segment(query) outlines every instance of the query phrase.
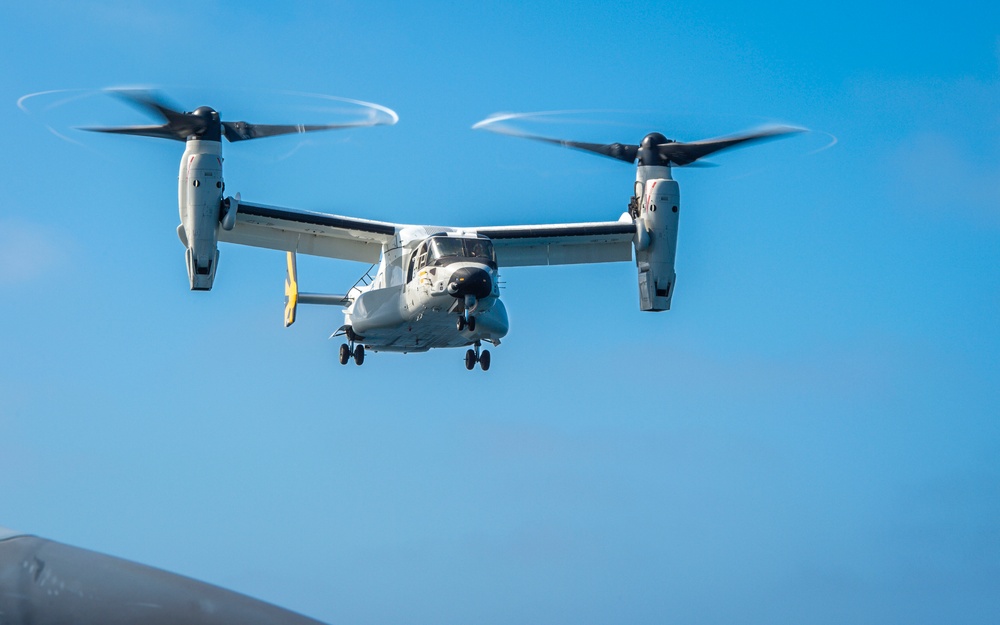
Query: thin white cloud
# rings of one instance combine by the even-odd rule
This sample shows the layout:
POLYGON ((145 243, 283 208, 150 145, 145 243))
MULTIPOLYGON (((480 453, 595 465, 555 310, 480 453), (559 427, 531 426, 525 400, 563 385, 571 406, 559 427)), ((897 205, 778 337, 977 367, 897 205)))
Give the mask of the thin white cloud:
POLYGON ((0 221, 0 285, 18 284, 33 281, 69 262, 66 243, 61 235, 53 233, 39 225, 23 221, 5 219, 0 221))
POLYGON ((1000 226, 1000 162, 994 159, 986 159, 963 146, 960 139, 940 133, 927 132, 915 135, 898 147, 892 158, 891 170, 895 172, 890 181, 891 192, 903 205, 919 211, 923 214, 932 213, 941 216, 969 219, 981 225, 1000 226))
POLYGON ((1000 99, 1000 79, 962 76, 954 78, 894 79, 869 79, 854 85, 857 104, 867 109, 875 124, 866 129, 882 144, 868 157, 872 170, 881 177, 892 202, 911 214, 954 217, 993 227, 1000 226, 1000 116, 996 104, 1000 99))
MULTIPOLYGON (((54 10, 58 10, 65 14, 76 14, 89 23, 102 24, 117 28, 159 35, 176 31, 190 26, 189 21, 190 15, 170 5, 161 6, 154 3, 139 3, 126 0, 100 0, 81 3, 62 0, 56 0, 50 3, 54 10)), ((202 20, 209 21, 205 13, 213 8, 198 7, 202 20)))

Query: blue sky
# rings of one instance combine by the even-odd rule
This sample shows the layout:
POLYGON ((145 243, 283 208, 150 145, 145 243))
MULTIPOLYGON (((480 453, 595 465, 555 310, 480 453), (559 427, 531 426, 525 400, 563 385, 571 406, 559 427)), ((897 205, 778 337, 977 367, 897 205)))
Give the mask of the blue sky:
MULTIPOLYGON (((0 524, 168 569, 247 593, 331 623, 845 623, 994 623, 1000 610, 1000 127, 1000 10, 987 4, 839 3, 824 9, 780 3, 302 3, 42 2, 0 8, 3 203, 0 216, 0 524), (282 328, 283 257, 277 252, 224 246, 214 291, 190 294, 176 230, 177 142, 79 134, 71 126, 142 121, 111 99, 26 115, 15 104, 26 93, 154 84, 187 108, 210 103, 230 118, 279 123, 311 120, 278 119, 284 90, 376 101, 400 113, 399 125, 225 146, 227 187, 251 201, 401 222, 470 225, 616 219, 626 206, 635 171, 614 161, 469 129, 495 111, 625 110, 613 125, 557 124, 580 140, 636 142, 649 130, 692 141, 778 120, 822 132, 715 157, 718 168, 677 171, 683 202, 673 311, 640 313, 634 265, 516 269, 503 272, 512 327, 488 374, 464 371, 459 350, 417 355, 374 354, 362 368, 336 365, 337 311, 303 309, 294 328, 282 328), (55 123, 73 142, 47 131, 55 123)), ((303 289, 338 291, 367 269, 357 264, 299 258, 303 289)))

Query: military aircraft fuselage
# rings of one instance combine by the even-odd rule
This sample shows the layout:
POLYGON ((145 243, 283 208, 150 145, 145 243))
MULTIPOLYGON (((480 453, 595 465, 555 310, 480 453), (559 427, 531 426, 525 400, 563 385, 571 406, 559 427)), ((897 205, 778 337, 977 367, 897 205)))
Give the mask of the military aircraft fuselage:
POLYGON ((443 231, 429 236, 403 231, 384 253, 379 271, 369 288, 360 290, 345 311, 345 328, 373 351, 417 352, 439 347, 459 347, 485 341, 495 344, 508 333, 509 325, 506 310, 500 299, 496 259, 491 241, 485 237, 443 231))

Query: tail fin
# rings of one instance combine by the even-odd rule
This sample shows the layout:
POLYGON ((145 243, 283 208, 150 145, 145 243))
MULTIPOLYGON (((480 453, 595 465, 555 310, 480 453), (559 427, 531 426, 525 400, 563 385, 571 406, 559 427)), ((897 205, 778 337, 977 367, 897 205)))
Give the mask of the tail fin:
POLYGON ((294 252, 288 251, 287 256, 287 268, 285 284, 285 298, 284 321, 285 328, 295 323, 297 304, 310 304, 329 305, 347 307, 352 303, 352 299, 347 295, 339 294, 299 293, 297 277, 296 256, 294 252))
POLYGON ((287 269, 285 283, 285 294, 284 323, 285 327, 291 326, 295 320, 298 301, 298 285, 297 280, 296 257, 294 252, 289 251, 287 254, 287 269))

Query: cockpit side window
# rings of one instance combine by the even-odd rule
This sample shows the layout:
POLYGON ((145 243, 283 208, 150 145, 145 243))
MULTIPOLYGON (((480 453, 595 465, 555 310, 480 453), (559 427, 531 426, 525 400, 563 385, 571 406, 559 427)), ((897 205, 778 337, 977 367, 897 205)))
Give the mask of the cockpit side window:
POLYGON ((475 258, 486 259, 487 261, 495 263, 495 257, 493 247, 490 241, 486 239, 475 239, 467 241, 468 255, 475 258))

